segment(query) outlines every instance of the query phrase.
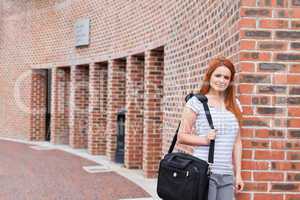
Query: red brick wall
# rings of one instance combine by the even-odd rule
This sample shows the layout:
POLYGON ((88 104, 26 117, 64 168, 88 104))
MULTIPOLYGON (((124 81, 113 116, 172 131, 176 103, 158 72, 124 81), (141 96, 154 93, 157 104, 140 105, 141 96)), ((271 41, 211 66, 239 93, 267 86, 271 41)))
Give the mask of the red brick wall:
POLYGON ((88 149, 91 154, 96 155, 100 155, 98 154, 104 155, 106 150, 106 137, 105 133, 106 127, 106 118, 107 96, 107 71, 108 63, 94 63, 90 65, 89 84, 89 107, 90 105, 89 112, 89 118, 88 149))
POLYGON ((142 168, 143 158, 143 124, 144 116, 143 118, 144 108, 144 81, 145 55, 136 55, 134 56, 130 56, 127 58, 127 62, 126 77, 127 75, 126 84, 126 105, 127 111, 126 116, 125 127, 125 166, 129 168, 142 168))
POLYGON ((52 107, 51 110, 52 114, 51 121, 51 141, 55 144, 69 144, 70 130, 69 125, 70 93, 70 67, 64 67, 62 68, 54 68, 52 72, 52 99, 51 103, 52 107))
POLYGON ((74 148, 87 148, 88 134, 88 130, 89 108, 89 66, 83 65, 85 66, 71 66, 71 73, 70 78, 71 76, 70 95, 70 124, 69 122, 70 128, 70 145, 74 148))
POLYGON ((144 173, 146 177, 152 177, 157 175, 158 167, 159 160, 161 159, 162 143, 163 127, 162 129, 163 119, 163 111, 164 73, 164 59, 163 57, 164 53, 164 49, 155 49, 157 50, 146 51, 145 56, 144 87, 144 116, 143 153, 143 167, 144 173))
MULTIPOLYGON (((181 115, 185 95, 192 91, 196 92, 199 90, 203 76, 209 61, 212 57, 222 55, 230 58, 236 65, 238 72, 239 70, 239 19, 239 1, 205 1, 194 4, 194 1, 189 1, 184 5, 186 10, 183 9, 173 14, 178 22, 171 41, 165 47, 165 55, 164 110, 164 117, 163 152, 167 152, 173 134, 174 134, 181 115)), ((177 145, 181 150, 192 151, 192 149, 182 145, 177 145)), ((238 74, 236 78, 238 85, 238 74)))
POLYGON ((120 110, 125 108, 125 104, 126 94, 125 95, 126 87, 126 59, 120 59, 116 60, 109 61, 108 67, 107 90, 107 107, 106 130, 105 134, 106 136, 106 154, 111 160, 115 160, 115 155, 117 144, 117 114, 120 110))
POLYGON ((241 40, 240 43, 240 69, 241 67, 239 92, 243 94, 240 98, 243 105, 245 117, 243 136, 243 162, 242 166, 246 192, 242 195, 244 199, 275 199, 286 200, 299 199, 300 186, 298 177, 300 168, 299 161, 299 145, 300 111, 298 108, 300 103, 299 72, 295 69, 300 68, 298 64, 300 58, 299 45, 300 33, 297 29, 297 22, 299 22, 300 2, 296 1, 276 0, 278 1, 241 1, 240 16, 241 14, 240 29, 241 40))
POLYGON ((33 50, 31 42, 30 17, 29 15, 30 11, 29 6, 31 2, 19 1, 1 1, 0 4, 0 70, 0 91, 1 95, 0 106, 0 130, 1 136, 13 138, 25 139, 29 138, 30 121, 31 117, 30 110, 31 100, 30 96, 31 92, 31 72, 28 70, 33 62, 32 61, 32 54, 33 50))
POLYGON ((47 77, 46 70, 41 70, 37 69, 39 70, 33 70, 31 75, 32 79, 32 85, 31 90, 32 88, 31 94, 32 92, 31 105, 31 123, 29 139, 32 140, 36 140, 41 141, 45 140, 46 122, 45 124, 46 108, 46 97, 47 84, 46 86, 47 77))
POLYGON ((107 107, 107 102, 108 96, 107 98, 108 91, 107 93, 108 82, 107 84, 108 76, 108 64, 107 62, 105 63, 100 63, 101 68, 100 77, 98 77, 100 80, 100 94, 99 98, 100 102, 100 118, 99 129, 101 137, 100 138, 100 145, 99 149, 102 155, 102 151, 104 155, 104 153, 106 149, 106 136, 105 134, 106 132, 107 107))

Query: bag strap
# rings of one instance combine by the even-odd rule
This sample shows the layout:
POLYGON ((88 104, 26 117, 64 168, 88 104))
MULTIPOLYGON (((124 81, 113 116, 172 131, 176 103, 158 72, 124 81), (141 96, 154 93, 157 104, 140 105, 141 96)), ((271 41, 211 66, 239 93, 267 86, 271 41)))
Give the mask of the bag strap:
MULTIPOLYGON (((198 100, 202 102, 205 112, 206 117, 208 121, 209 125, 211 129, 214 129, 214 127, 210 112, 207 102, 207 97, 201 94, 196 94, 190 93, 192 94, 187 95, 185 99, 186 103, 191 97, 196 96, 198 100)), ((209 149, 208 161, 209 163, 213 163, 214 161, 214 152, 215 140, 211 140, 210 142, 209 149)), ((179 130, 181 122, 180 121, 176 130, 176 132, 174 136, 171 144, 169 148, 168 153, 172 153, 173 150, 177 141, 177 137, 179 130)))

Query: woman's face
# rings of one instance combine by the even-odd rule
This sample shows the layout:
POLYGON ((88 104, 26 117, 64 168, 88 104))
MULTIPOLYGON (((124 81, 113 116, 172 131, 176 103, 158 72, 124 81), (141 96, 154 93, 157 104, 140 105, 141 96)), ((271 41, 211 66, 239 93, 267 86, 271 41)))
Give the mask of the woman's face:
POLYGON ((212 74, 210 80, 210 87, 216 91, 219 92, 223 92, 226 90, 230 83, 231 76, 231 72, 228 68, 224 66, 220 66, 219 68, 218 66, 212 74))

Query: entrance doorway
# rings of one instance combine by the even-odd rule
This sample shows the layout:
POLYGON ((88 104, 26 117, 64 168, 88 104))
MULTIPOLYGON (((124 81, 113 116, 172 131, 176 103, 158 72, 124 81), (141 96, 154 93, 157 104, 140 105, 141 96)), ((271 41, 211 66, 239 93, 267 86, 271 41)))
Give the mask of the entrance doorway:
POLYGON ((46 124, 45 129, 46 127, 45 134, 45 139, 46 141, 50 141, 51 137, 51 85, 52 71, 51 69, 47 69, 46 72, 46 111, 45 122, 46 124))
POLYGON ((124 163, 124 157, 125 139, 125 115, 126 111, 125 109, 118 112, 117 117, 117 143, 116 156, 115 156, 117 164, 118 163, 124 163))

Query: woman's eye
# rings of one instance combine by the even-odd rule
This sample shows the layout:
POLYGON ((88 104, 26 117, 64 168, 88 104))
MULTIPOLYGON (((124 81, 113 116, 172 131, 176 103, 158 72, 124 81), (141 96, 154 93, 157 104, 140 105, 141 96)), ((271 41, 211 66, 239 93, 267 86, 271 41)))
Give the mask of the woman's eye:
POLYGON ((227 76, 223 77, 227 80, 231 79, 227 76))
POLYGON ((219 74, 214 75, 219 78, 220 77, 222 76, 219 74))

